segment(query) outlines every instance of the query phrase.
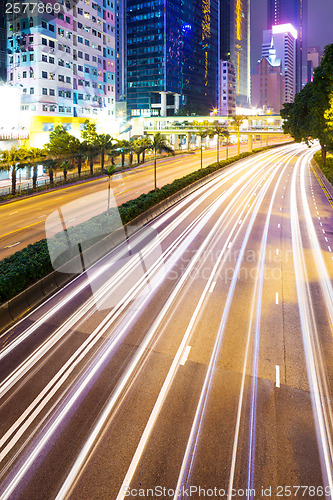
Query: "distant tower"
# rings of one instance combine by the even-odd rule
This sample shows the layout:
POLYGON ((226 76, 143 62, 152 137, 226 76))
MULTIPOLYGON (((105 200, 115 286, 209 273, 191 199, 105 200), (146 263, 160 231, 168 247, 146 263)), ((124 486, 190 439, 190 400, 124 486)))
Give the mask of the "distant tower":
POLYGON ((322 54, 321 53, 320 47, 316 46, 318 47, 314 47, 308 48, 307 55, 307 80, 308 82, 312 81, 313 77, 313 73, 314 69, 318 67, 320 64, 322 54))
POLYGON ((267 19, 267 29, 270 30, 275 25, 287 24, 289 23, 294 26, 298 33, 298 37, 296 45, 296 92, 299 92, 306 81, 307 75, 307 34, 308 12, 308 0, 268 0, 267 19))
POLYGON ((247 106, 250 100, 250 0, 220 0, 220 59, 231 63, 235 72, 235 84, 236 104, 239 106, 247 106))
POLYGON ((285 81, 285 94, 282 102, 293 102, 295 94, 296 85, 296 48, 297 32, 291 24, 285 24, 281 25, 273 25, 272 30, 265 30, 263 34, 262 57, 265 58, 274 66, 276 61, 281 61, 281 68, 285 81))

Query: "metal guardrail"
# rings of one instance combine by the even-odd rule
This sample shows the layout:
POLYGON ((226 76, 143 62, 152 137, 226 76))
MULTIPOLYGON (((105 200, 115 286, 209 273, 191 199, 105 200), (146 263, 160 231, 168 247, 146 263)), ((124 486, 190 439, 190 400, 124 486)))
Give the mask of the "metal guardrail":
POLYGON ((321 170, 314 158, 312 158, 312 165, 316 173, 320 179, 327 192, 329 196, 329 198, 333 203, 333 186, 328 180, 321 170))

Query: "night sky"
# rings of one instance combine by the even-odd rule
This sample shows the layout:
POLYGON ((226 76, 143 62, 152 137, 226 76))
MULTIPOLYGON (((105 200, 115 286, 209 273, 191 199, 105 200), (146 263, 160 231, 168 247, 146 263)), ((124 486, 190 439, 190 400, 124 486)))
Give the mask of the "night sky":
MULTIPOLYGON (((308 43, 309 47, 314 46, 320 46, 322 50, 326 44, 333 43, 333 0, 308 0, 309 6, 309 32, 308 43)), ((254 69, 256 62, 261 56, 262 31, 266 29, 267 13, 267 0, 251 0, 251 69, 254 69)))

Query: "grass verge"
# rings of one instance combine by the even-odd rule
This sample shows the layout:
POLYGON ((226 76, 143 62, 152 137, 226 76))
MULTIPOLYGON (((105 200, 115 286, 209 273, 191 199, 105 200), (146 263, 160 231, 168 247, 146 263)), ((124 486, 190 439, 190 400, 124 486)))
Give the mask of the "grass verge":
POLYGON ((323 173, 331 184, 333 184, 333 154, 328 154, 326 160, 326 165, 324 168, 321 153, 320 151, 314 154, 314 158, 323 173))

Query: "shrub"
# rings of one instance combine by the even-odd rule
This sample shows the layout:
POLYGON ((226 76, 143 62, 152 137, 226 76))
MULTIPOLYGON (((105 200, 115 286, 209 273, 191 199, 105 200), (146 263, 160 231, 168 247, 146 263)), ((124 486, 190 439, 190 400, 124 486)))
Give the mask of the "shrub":
POLYGON ((318 152, 314 154, 314 158, 317 163, 324 174, 331 184, 333 184, 333 156, 327 155, 326 161, 326 165, 324 168, 321 153, 319 150, 318 152))

